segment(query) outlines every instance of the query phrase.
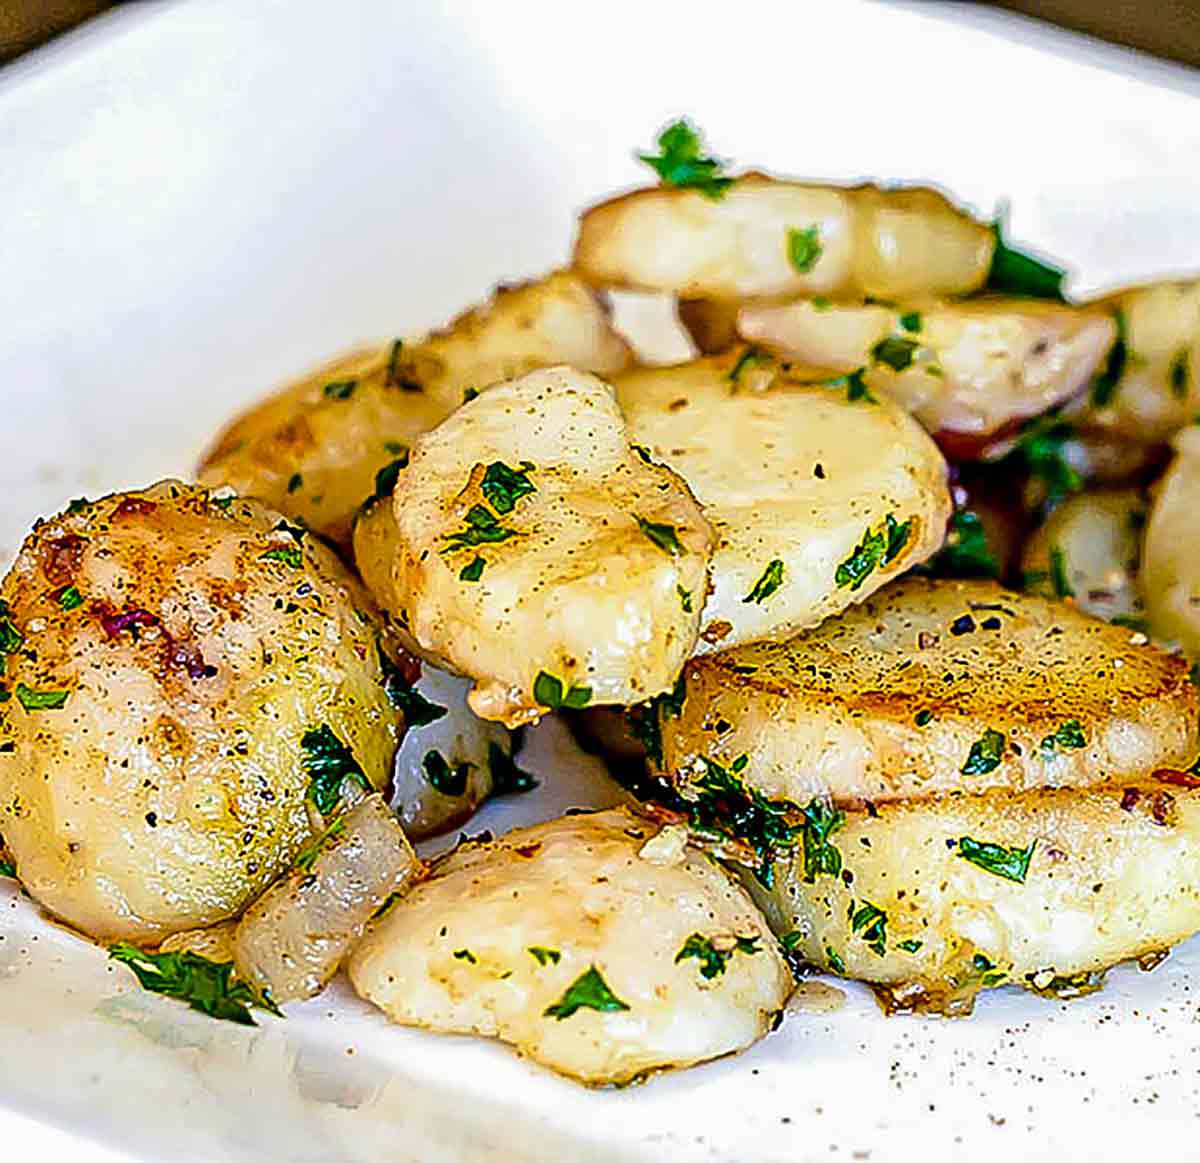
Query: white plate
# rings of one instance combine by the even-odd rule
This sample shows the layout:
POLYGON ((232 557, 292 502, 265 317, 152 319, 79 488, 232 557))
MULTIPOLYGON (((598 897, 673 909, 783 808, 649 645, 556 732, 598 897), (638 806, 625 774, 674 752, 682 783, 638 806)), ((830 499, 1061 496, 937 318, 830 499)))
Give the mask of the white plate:
MULTIPOLYGON (((263 389, 364 338, 422 329, 481 297, 494 281, 534 274, 566 258, 576 209, 613 189, 646 180, 631 157, 665 120, 686 111, 706 130, 714 152, 814 177, 935 179, 984 212, 1010 197, 1012 233, 1072 259, 1080 289, 1200 266, 1200 87, 1194 74, 1023 22, 957 7, 727 3, 481 3, 204 3, 128 8, 0 74, 0 384, 5 410, 0 432, 0 548, 7 559, 30 521, 71 497, 187 471, 216 426, 263 389)), ((1151 975, 1120 969, 1105 993, 1064 1006, 1005 990, 985 998, 970 1022, 884 1018, 860 989, 834 1014, 798 1014, 750 1053, 622 1092, 583 1092, 489 1044, 393 1028, 341 987, 254 1032, 212 1021, 138 990, 101 952, 44 922, 16 892, 0 888, 0 1104, 0 1142, 55 1158, 68 1141, 74 1157, 159 1159, 510 1160, 1106 1159, 1164 1150, 1195 1135, 1200 1028, 1191 982, 1200 948, 1194 941, 1151 975)), ((484 814, 482 827, 611 793, 590 761, 556 762, 553 724, 537 735, 534 758, 552 794, 484 814)))

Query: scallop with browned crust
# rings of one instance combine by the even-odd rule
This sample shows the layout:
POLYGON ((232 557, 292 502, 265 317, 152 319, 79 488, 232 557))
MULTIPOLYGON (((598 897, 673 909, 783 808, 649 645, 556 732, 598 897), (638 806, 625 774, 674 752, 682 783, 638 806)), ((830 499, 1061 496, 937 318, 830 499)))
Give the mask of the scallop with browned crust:
POLYGON ((591 1084, 624 1083, 656 1070, 692 1064, 742 1049, 764 1035, 792 989, 792 979, 766 924, 742 887, 717 863, 688 845, 686 828, 659 827, 623 808, 574 815, 510 833, 491 843, 468 842, 436 864, 430 879, 411 889, 374 922, 347 962, 355 990, 399 1023, 450 1033, 469 1033, 500 1038, 536 1061, 591 1084))
POLYGON ((1197 695, 1185 661, 1148 643, 1145 635, 1086 616, 1067 603, 1011 592, 990 582, 912 579, 897 582, 817 628, 784 642, 751 645, 688 663, 682 712, 661 718, 665 770, 684 792, 715 764, 736 769, 745 785, 767 797, 803 805, 818 796, 849 804, 935 797, 947 792, 1089 786, 1142 775, 1157 767, 1186 767, 1197 757, 1197 695))
POLYGON ((212 925, 238 912, 284 870, 311 834, 310 808, 324 815, 336 808, 343 786, 386 784, 400 721, 387 699, 378 652, 383 629, 366 593, 324 544, 255 501, 172 481, 80 504, 34 528, 4 581, 0 637, 7 661, 0 770, 0 827, 29 893, 65 921, 103 940, 156 941, 175 931, 212 925))
POLYGON ((704 611, 698 653, 727 649, 743 642, 784 637, 848 606, 931 555, 941 546, 951 508, 944 459, 930 438, 904 410, 887 401, 857 395, 852 385, 803 382, 775 361, 747 348, 671 367, 637 369, 615 378, 615 388, 632 437, 651 459, 666 464, 686 481, 718 533, 708 594, 693 592, 688 600, 704 611))
POLYGON ((207 484, 230 484, 243 494, 256 496, 347 547, 355 510, 373 490, 376 475, 404 458, 413 439, 437 425, 469 396, 498 381, 559 362, 604 374, 619 371, 631 361, 629 346, 610 328, 605 310, 577 277, 558 271, 543 280, 499 289, 491 302, 460 315, 445 328, 413 342, 395 341, 339 359, 255 405, 226 428, 199 468, 200 479, 207 484))

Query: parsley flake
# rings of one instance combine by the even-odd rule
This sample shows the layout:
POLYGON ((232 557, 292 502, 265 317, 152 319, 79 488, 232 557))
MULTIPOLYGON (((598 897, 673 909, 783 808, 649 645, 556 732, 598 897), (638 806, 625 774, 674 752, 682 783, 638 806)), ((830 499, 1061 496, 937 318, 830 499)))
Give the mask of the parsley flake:
POLYGON ((1059 546, 1052 546, 1049 551, 1050 565, 1050 578, 1055 598, 1064 599, 1074 596, 1074 592, 1070 583, 1065 554, 1059 546))
POLYGON ((686 694, 686 678, 681 672, 673 689, 626 710, 626 722, 633 737, 642 744, 651 762, 661 765, 663 757, 661 723, 665 717, 679 718, 681 714, 686 694))
POLYGON ((467 511, 464 520, 464 528, 446 536, 448 551, 454 551, 462 548, 503 542, 516 535, 514 531, 503 526, 492 512, 481 504, 476 504, 467 511))
POLYGON ((812 270, 824 251, 820 239, 820 232, 817 224, 804 229, 789 228, 787 232, 787 254, 790 265, 799 273, 804 274, 812 270))
POLYGON ((310 779, 308 796, 322 816, 329 816, 337 806, 344 783, 350 779, 370 792, 371 785, 349 748, 326 723, 317 728, 310 728, 300 740, 303 751, 302 764, 310 779))
POLYGON ((701 140, 695 129, 684 119, 680 119, 662 131, 657 140, 660 155, 638 154, 639 159, 655 170, 662 184, 678 188, 694 189, 711 200, 720 200, 734 179, 721 175, 723 165, 719 160, 701 155, 701 140))
POLYGON ((368 508, 374 504, 392 495, 397 484, 400 472, 407 466, 409 459, 408 450, 401 446, 402 450, 400 455, 382 467, 376 472, 374 480, 374 490, 364 503, 363 508, 368 508))
POLYGON ((986 531, 978 514, 968 509, 959 509, 952 514, 944 544, 929 566, 934 576, 960 578, 994 578, 1000 575, 1000 566, 988 542, 986 531))
POLYGON ((686 940, 674 959, 676 965, 689 958, 694 958, 700 961, 700 973, 703 978, 710 980, 724 973, 728 962, 737 951, 746 954, 760 953, 758 936, 745 937, 735 936, 733 945, 727 949, 716 946, 711 939, 699 933, 692 933, 686 940))
POLYGON ((845 387, 847 392, 847 401, 852 403, 860 401, 877 405, 878 400, 870 391, 865 379, 865 369, 860 368, 847 374, 823 382, 824 386, 836 388, 845 387))
POLYGON ((354 379, 334 381, 325 384, 322 391, 326 397, 343 401, 350 399, 356 390, 358 381, 354 379))
POLYGON ((1188 359, 1188 352, 1185 347, 1179 351, 1171 364, 1169 373, 1171 390, 1175 398, 1182 400, 1187 398, 1189 392, 1190 374, 1188 359))
POLYGON ((1044 755, 1050 757, 1057 751, 1074 750, 1086 747, 1086 736, 1078 720, 1074 719, 1068 719, 1052 734, 1047 736, 1041 740, 1040 748, 1044 755))
POLYGON ((885 530, 887 541, 882 560, 884 565, 890 565, 900 554, 908 542, 911 532, 912 523, 911 519, 902 523, 897 522, 892 514, 888 514, 885 523, 885 530))
POLYGON ((257 996, 248 984, 232 980, 233 962, 216 963, 192 952, 148 953, 128 943, 117 943, 110 948, 109 957, 128 966, 136 976, 141 986, 148 991, 186 1001, 191 1008, 215 1018, 251 1026, 257 1024, 249 1012, 252 1005, 275 1013, 279 1012, 266 998, 257 996))
POLYGON ((992 260, 985 287, 989 291, 1016 296, 1049 299, 1065 303, 1062 287, 1065 277, 1065 271, 1008 245, 1004 237, 1004 211, 990 226, 995 242, 992 260))
POLYGON ((1019 883, 1025 882, 1032 856, 1036 846, 1036 840, 1023 849, 987 842, 981 842, 964 835, 958 842, 958 853, 960 857, 997 876, 1019 883))
POLYGON ((683 547, 678 538, 676 527, 669 524, 648 520, 636 514, 634 516, 640 530, 652 543, 665 552, 673 556, 678 555, 683 552, 683 547))
POLYGON ((452 956, 457 960, 462 960, 472 964, 477 964, 477 958, 469 949, 463 948, 453 952, 452 956))
POLYGON ((540 966, 544 966, 548 964, 558 964, 561 959, 561 953, 559 950, 540 946, 530 946, 527 950, 540 966))
POLYGON ((881 957, 886 953, 886 932, 887 916, 884 911, 867 901, 862 901, 856 909, 852 904, 850 918, 852 931, 863 939, 871 950, 881 957))
POLYGON ((677 595, 680 601, 682 612, 690 615, 693 611, 693 600, 691 591, 687 590, 681 585, 677 584, 676 589, 677 595))
POLYGON ((613 993, 594 965, 569 986, 560 1000, 543 1010, 543 1016, 552 1017, 560 1021, 570 1017, 583 1008, 604 1012, 628 1011, 630 1007, 613 993))
POLYGON ((916 312, 912 312, 901 315, 898 320, 901 329, 910 333, 919 333, 922 328, 922 319, 920 314, 916 312))
POLYGON ((994 770, 999 766, 1007 744, 1006 735, 989 727, 981 737, 972 744, 966 761, 960 770, 962 774, 972 776, 986 774, 994 770))
POLYGON ((902 951, 910 953, 916 953, 922 946, 923 942, 918 939, 907 939, 897 943, 896 948, 902 951))
POLYGON ((572 709, 579 709, 587 706, 591 699, 591 687, 572 685, 564 691, 564 684, 559 678, 541 670, 534 681, 533 696, 536 703, 554 710, 565 708, 572 709))
POLYGON ((345 815, 340 815, 319 835, 315 837, 302 847, 293 864, 294 869, 307 873, 311 872, 318 857, 324 852, 336 846, 335 841, 344 834, 346 825, 345 815))
POLYGON ((480 556, 476 554, 475 558, 461 569, 458 576, 460 580, 471 582, 476 582, 480 580, 486 563, 484 559, 480 556))
POLYGON ((461 797, 466 791, 471 764, 462 763, 452 768, 438 750, 430 750, 424 756, 422 765, 431 786, 442 795, 449 797, 461 797))
POLYGON ((871 351, 872 357, 878 362, 886 365, 896 372, 902 372, 912 365, 919 345, 916 341, 908 338, 889 336, 878 342, 871 351))
POLYGON ((834 807, 832 801, 826 797, 814 797, 803 811, 804 821, 802 833, 804 854, 804 882, 812 884, 820 874, 838 876, 842 869, 842 860, 840 852, 829 840, 830 836, 845 824, 845 813, 834 807))
POLYGON ((406 728, 410 730, 427 725, 447 715, 447 708, 433 703, 427 699, 406 678, 398 667, 380 647, 379 656, 385 692, 391 705, 403 712, 406 728))
POLYGON ((727 380, 736 385, 740 382, 740 378, 744 370, 753 364, 771 360, 770 355, 751 345, 743 350, 727 375, 727 380))
POLYGON ((848 587, 853 591, 857 591, 881 562, 888 547, 888 538, 884 532, 875 532, 868 527, 859 543, 849 557, 839 564, 835 573, 835 582, 840 589, 848 587))
POLYGON ((1093 381, 1091 389, 1092 402, 1097 407, 1103 408, 1111 404, 1116 394, 1129 359, 1127 327, 1127 319, 1124 311, 1118 308, 1114 312, 1117 334, 1115 341, 1109 351, 1103 369, 1093 381))
POLYGON ((259 560, 278 561, 294 569, 299 569, 302 565, 302 552, 298 546, 286 546, 266 551, 260 555, 259 560))
POLYGON ((19 682, 15 689, 16 698, 24 710, 29 712, 61 709, 68 700, 70 691, 50 689, 44 690, 37 690, 29 687, 23 682, 19 682))
POLYGON ((529 481, 528 474, 536 467, 530 462, 521 462, 520 470, 514 470, 503 462, 497 461, 488 465, 481 484, 481 490, 485 498, 498 514, 504 515, 512 511, 519 499, 536 491, 536 487, 529 481))
POLYGON ((777 591, 783 583, 784 573, 784 562, 780 559, 773 559, 767 566, 762 574, 755 583, 751 591, 742 600, 743 604, 753 603, 760 604, 777 591))

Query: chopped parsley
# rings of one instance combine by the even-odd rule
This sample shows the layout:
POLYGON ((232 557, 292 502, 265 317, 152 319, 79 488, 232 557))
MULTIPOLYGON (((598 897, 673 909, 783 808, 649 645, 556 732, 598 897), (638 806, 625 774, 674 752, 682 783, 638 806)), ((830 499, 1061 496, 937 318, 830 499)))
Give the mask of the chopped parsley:
POLYGON ((403 712, 406 726, 409 730, 427 725, 447 715, 447 708, 433 703, 427 699, 410 683, 406 680, 399 667, 380 648, 379 655, 385 691, 392 706, 403 712))
POLYGON ((981 737, 972 744, 966 761, 960 770, 962 774, 972 776, 990 773, 999 766, 1007 744, 1006 735, 989 727, 981 737))
POLYGON ((896 948, 907 953, 916 953, 923 946, 922 940, 910 938, 896 943, 896 948))
POLYGON ((1188 352, 1185 347, 1178 352, 1170 367, 1169 374, 1172 394, 1178 399, 1186 399, 1189 392, 1190 380, 1190 375, 1188 359, 1188 352))
POLYGON ((500 543, 516 535, 514 531, 503 526, 492 512, 481 504, 476 504, 469 509, 464 518, 464 528, 447 536, 448 550, 452 551, 467 547, 474 547, 484 544, 500 543))
POLYGON ((841 957, 832 947, 825 946, 825 956, 830 968, 836 973, 840 975, 845 975, 846 971, 845 963, 841 957))
POLYGON ((872 349, 872 357, 878 362, 886 365, 896 372, 902 372, 912 365, 919 345, 915 340, 902 337, 889 336, 878 342, 872 349))
POLYGON ((349 399, 354 393, 357 387, 357 379, 346 379, 348 380, 333 381, 325 384, 322 391, 326 397, 343 401, 349 399))
POLYGON ((559 678, 541 670, 534 681, 533 696, 536 703, 554 710, 565 708, 578 709, 587 706, 591 699, 591 687, 572 685, 564 691, 564 684, 559 678))
POLYGON ((1050 579, 1055 597, 1059 599, 1063 599, 1074 596, 1074 592, 1070 583, 1065 554, 1059 546, 1052 546, 1049 551, 1050 567, 1050 579))
POLYGON ((453 952, 452 956, 457 960, 462 960, 472 964, 477 964, 477 959, 473 953, 467 948, 463 948, 453 952))
POLYGON ((700 973, 703 978, 710 980, 724 973, 728 962, 737 951, 747 955, 760 952, 758 944, 760 938, 735 936, 733 945, 727 949, 718 947, 711 939, 699 933, 692 933, 686 940, 674 959, 676 965, 689 958, 694 958, 700 961, 700 973))
POLYGON ((1066 457, 1066 443, 1075 435, 1071 425, 1051 414, 1026 424, 1012 452, 999 463, 1022 468, 1033 478, 1042 482, 1046 489, 1048 504, 1053 505, 1066 496, 1083 488, 1083 479, 1066 457))
POLYGON ((693 600, 691 591, 687 590, 681 585, 677 584, 676 589, 677 595, 680 601, 682 612, 690 615, 693 611, 693 600))
POLYGON ((891 564, 900 554, 909 540, 912 524, 911 519, 902 523, 897 523, 893 515, 889 513, 886 518, 885 527, 887 542, 882 561, 885 566, 891 564))
POLYGON ((342 742, 326 723, 317 728, 308 729, 300 741, 303 752, 302 764, 310 779, 308 796, 322 816, 329 816, 338 805, 343 785, 347 780, 353 780, 369 792, 372 787, 348 746, 342 742))
POLYGON ((626 1011, 630 1008, 613 993, 594 965, 569 986, 559 1001, 544 1010, 543 1015, 560 1021, 570 1017, 583 1008, 604 1012, 626 1011))
POLYGON ((628 708, 626 712, 626 721, 631 734, 645 749, 648 757, 655 765, 661 765, 663 758, 661 725, 663 718, 669 716, 675 718, 680 717, 686 695, 686 678, 681 672, 672 690, 656 696, 644 703, 628 708))
POLYGON ((684 119, 680 119, 662 131, 657 140, 660 154, 638 154, 639 159, 655 170, 662 184, 678 188, 694 189, 711 200, 720 200, 734 179, 722 175, 723 164, 719 160, 701 155, 702 142, 696 130, 684 119))
POLYGON ((68 699, 70 691, 53 689, 37 690, 29 687, 23 682, 18 682, 15 691, 16 698, 24 710, 28 712, 60 709, 64 706, 68 699))
POLYGON ((755 789, 746 787, 739 776, 747 764, 747 757, 742 755, 727 768, 708 757, 702 757, 705 775, 693 785, 697 799, 684 802, 683 810, 688 813, 690 826, 699 831, 735 837, 745 842, 760 859, 754 875, 769 889, 773 882, 772 860, 782 852, 793 849, 804 832, 805 825, 790 820, 801 811, 795 804, 785 800, 771 801, 755 789))
POLYGON ((84 600, 78 588, 71 584, 59 590, 55 595, 55 599, 62 610, 69 612, 81 606, 84 600))
POLYGON ((944 544, 931 563, 931 571, 935 576, 970 578, 997 578, 1000 573, 999 562, 989 546, 985 529, 978 515, 969 509, 959 509, 952 514, 944 544))
POLYGON ((559 950, 538 946, 530 946, 527 950, 540 966, 544 966, 549 963, 554 964, 558 964, 561 959, 561 953, 559 950))
POLYGON ((916 726, 923 727, 933 720, 933 712, 927 709, 922 709, 915 714, 914 719, 916 726))
POLYGON ((683 547, 678 538, 676 527, 669 524, 651 521, 635 514, 635 519, 641 532, 657 547, 670 555, 675 556, 683 552, 683 547))
POLYGON ((461 569, 458 576, 460 580, 471 582, 480 581, 486 562, 481 556, 477 555, 471 561, 461 569))
POLYGON ((393 456, 409 453, 408 447, 403 442, 394 440, 386 440, 383 445, 384 451, 393 456))
POLYGON ((1004 216, 1003 211, 991 225, 995 243, 992 260, 985 286, 986 290, 1016 296, 1048 299, 1065 303, 1062 287, 1065 277, 1065 271, 1007 245, 1004 236, 1004 216))
POLYGON ((0 673, 3 673, 3 656, 14 653, 20 649, 24 642, 24 636, 17 628, 12 619, 10 609, 6 601, 0 598, 0 673))
POLYGON ((887 538, 883 532, 876 532, 868 528, 851 555, 838 565, 835 575, 837 587, 858 590, 879 564, 887 548, 887 538))
POLYGON ((1074 750, 1086 747, 1086 736, 1078 720, 1074 719, 1068 719, 1054 733, 1043 738, 1040 744, 1041 751, 1048 757, 1053 755, 1057 751, 1074 750))
POLYGON ((901 315, 898 320, 901 329, 910 333, 919 333, 922 328, 922 319, 920 314, 916 312, 912 312, 901 315))
POLYGON ((285 546, 266 551, 260 555, 260 560, 278 561, 294 569, 299 569, 302 565, 302 550, 297 546, 285 546))
POLYGON ((4 857, 0 857, 0 877, 16 879, 17 873, 15 865, 11 860, 4 857))
POLYGON ((870 391, 864 377, 865 369, 859 368, 849 374, 837 377, 823 382, 825 386, 837 388, 845 387, 847 391, 847 401, 853 403, 861 400, 868 403, 877 404, 878 400, 870 391))
POLYGON ((1129 359, 1127 327, 1127 320, 1124 311, 1118 308, 1114 312, 1117 334, 1115 341, 1109 351, 1103 369, 1093 381, 1091 389, 1092 403, 1097 407, 1105 407, 1113 402, 1129 359))
POLYGON ((465 793, 471 764, 462 763, 452 768, 438 750, 430 750, 424 756, 422 765, 431 786, 442 795, 450 797, 460 797, 465 793))
POLYGON ((803 811, 804 821, 802 832, 804 856, 804 882, 812 884, 820 874, 838 876, 842 869, 842 860, 840 852, 829 840, 830 836, 845 824, 845 813, 835 808, 828 797, 814 797, 803 811))
POLYGON ((767 566, 762 574, 755 583, 751 591, 742 600, 743 604, 752 603, 760 604, 777 591, 783 583, 784 573, 784 562, 780 559, 773 559, 767 566))
POLYGON ((1026 848, 1009 847, 998 844, 978 841, 968 836, 962 836, 958 842, 958 853, 960 857, 997 876, 1019 883, 1025 882, 1032 855, 1036 846, 1036 839, 1026 848))
POLYGON ((867 901, 862 901, 856 909, 852 904, 850 910, 851 930, 865 941, 870 949, 878 955, 884 956, 886 948, 886 932, 887 916, 884 911, 867 901))
POLYGON ((494 741, 489 746, 489 769, 492 780, 491 796, 496 797, 512 794, 521 794, 532 790, 539 786, 539 781, 530 773, 519 767, 512 756, 494 741))
POLYGON ((403 348, 403 340, 395 339, 390 348, 385 380, 385 386, 396 386, 405 391, 422 391, 420 383, 400 375, 400 359, 403 348))
POLYGON ((264 997, 257 996, 248 984, 232 980, 233 962, 216 963, 192 952, 148 953, 128 943, 117 943, 110 948, 109 957, 128 966, 136 976, 141 986, 148 991, 186 1001, 191 1008, 212 1017, 245 1025, 257 1025, 250 1013, 250 1007, 256 1006, 278 1014, 277 1009, 264 997))
POLYGON ((291 475, 287 483, 286 490, 289 495, 293 494, 301 488, 303 484, 303 478, 301 473, 297 472, 291 475))
POLYGON ((790 265, 799 273, 804 274, 812 270, 823 252, 818 225, 814 225, 805 229, 789 228, 787 232, 787 254, 790 265))
POLYGON ((409 459, 408 452, 405 448, 401 454, 378 470, 375 475, 374 482, 374 490, 364 503, 364 509, 392 495, 398 481, 399 473, 407 466, 409 459))
POLYGON ((497 514, 505 515, 512 511, 519 499, 536 491, 536 488, 529 479, 528 474, 536 468, 531 462, 523 461, 519 470, 514 470, 503 462, 497 461, 488 465, 480 487, 485 499, 490 503, 497 514))
POLYGON ((66 510, 67 514, 74 514, 79 512, 86 508, 90 503, 87 497, 79 497, 71 500, 68 505, 66 510))

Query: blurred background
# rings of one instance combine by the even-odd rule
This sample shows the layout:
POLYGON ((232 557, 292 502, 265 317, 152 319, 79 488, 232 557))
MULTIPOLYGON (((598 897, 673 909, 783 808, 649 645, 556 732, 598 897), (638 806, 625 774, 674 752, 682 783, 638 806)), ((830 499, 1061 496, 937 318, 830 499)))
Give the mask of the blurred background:
MULTIPOLYGON (((989 6, 1004 8, 1100 38, 1195 67, 1200 67, 1200 0, 1013 0, 989 6)), ((99 13, 117 5, 100 0, 19 0, 0 4, 0 64, 89 19, 99 13)))

